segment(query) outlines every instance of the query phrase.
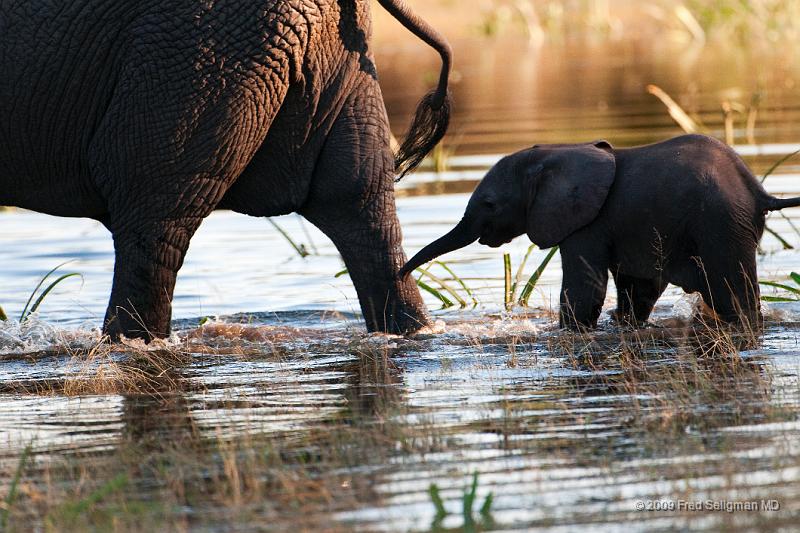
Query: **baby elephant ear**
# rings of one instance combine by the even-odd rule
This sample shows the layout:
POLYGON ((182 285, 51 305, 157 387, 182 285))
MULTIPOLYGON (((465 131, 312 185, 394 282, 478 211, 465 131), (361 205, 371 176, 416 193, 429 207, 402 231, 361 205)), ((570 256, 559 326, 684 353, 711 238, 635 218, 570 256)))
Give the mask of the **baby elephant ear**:
POLYGON ((541 147, 540 171, 530 177, 527 219, 527 233, 532 242, 543 249, 557 245, 571 234, 594 220, 605 202, 616 174, 616 162, 611 145, 604 140, 588 144, 568 146, 541 147))

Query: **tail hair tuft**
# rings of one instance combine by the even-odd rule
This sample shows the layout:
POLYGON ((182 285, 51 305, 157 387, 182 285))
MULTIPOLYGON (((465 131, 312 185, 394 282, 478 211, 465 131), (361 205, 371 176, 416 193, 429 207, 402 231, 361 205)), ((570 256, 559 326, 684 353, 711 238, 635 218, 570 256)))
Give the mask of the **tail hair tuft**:
POLYGON ((397 182, 419 165, 426 156, 442 139, 446 133, 449 125, 452 103, 450 92, 446 90, 435 89, 428 93, 419 103, 413 120, 406 136, 399 149, 395 159, 395 170, 398 175, 397 182))

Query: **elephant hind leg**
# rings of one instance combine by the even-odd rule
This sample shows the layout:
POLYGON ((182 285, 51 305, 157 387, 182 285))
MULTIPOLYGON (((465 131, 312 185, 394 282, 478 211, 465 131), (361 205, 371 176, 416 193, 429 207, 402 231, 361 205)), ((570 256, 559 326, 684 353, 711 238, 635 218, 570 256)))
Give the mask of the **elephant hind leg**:
POLYGON ((701 281, 699 285, 701 294, 705 302, 725 322, 734 323, 753 328, 760 328, 762 321, 760 306, 760 293, 756 266, 755 251, 751 250, 745 253, 737 253, 735 248, 727 248, 720 244, 720 249, 727 249, 726 257, 707 256, 697 264, 701 281))
POLYGON ((614 317, 617 323, 635 325, 646 323, 656 302, 666 288, 668 282, 658 279, 648 279, 638 278, 619 273, 614 273, 614 279, 618 297, 617 308, 614 317))
POLYGON ((318 160, 307 201, 299 212, 328 236, 340 252, 356 290, 368 330, 395 333, 414 332, 428 323, 428 315, 415 283, 410 277, 399 279, 398 272, 406 260, 402 245, 402 233, 396 213, 394 194, 394 165, 389 143, 388 121, 379 89, 373 79, 364 84, 359 92, 350 96, 350 100, 334 123, 318 160))

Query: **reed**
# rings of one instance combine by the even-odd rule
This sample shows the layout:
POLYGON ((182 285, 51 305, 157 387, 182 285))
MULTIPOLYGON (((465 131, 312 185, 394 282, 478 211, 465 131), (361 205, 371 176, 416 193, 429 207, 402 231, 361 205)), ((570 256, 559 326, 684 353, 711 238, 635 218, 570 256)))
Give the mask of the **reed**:
POLYGON ((82 274, 76 273, 69 273, 61 275, 44 288, 37 298, 36 295, 37 292, 52 274, 66 263, 65 263, 52 270, 43 277, 34 289, 31 294, 20 316, 20 322, 27 320, 32 314, 37 312, 39 308, 49 293, 61 283, 67 279, 74 277, 78 277, 83 280, 82 274), (31 302, 36 296, 36 299, 31 306, 31 302))
POLYGON ((513 291, 512 284, 511 261, 510 254, 506 253, 503 255, 504 275, 504 304, 507 311, 511 310, 513 306, 513 291))
MULTIPOLYGON (((454 299, 461 308, 465 308, 469 305, 466 298, 460 294, 458 289, 452 286, 448 281, 454 281, 472 302, 473 307, 478 305, 479 303, 473 291, 469 288, 464 279, 457 275, 447 263, 440 261, 434 261, 426 265, 415 270, 419 275, 415 280, 418 287, 422 290, 436 297, 442 304, 443 309, 455 306, 454 299), (438 266, 450 276, 449 280, 430 271, 432 266, 438 266), (426 282, 423 278, 427 278, 430 281, 438 285, 438 289, 426 282)), ((346 268, 335 274, 336 279, 350 273, 346 268)))
POLYGON ((793 286, 786 283, 782 283, 770 281, 759 281, 759 285, 764 285, 784 291, 786 294, 781 296, 769 295, 762 295, 761 300, 769 302, 796 302, 800 301, 800 274, 796 272, 791 272, 788 279, 795 284, 793 286))
POLYGON ((426 292, 427 292, 437 298, 442 304, 442 309, 453 307, 454 303, 448 298, 443 293, 443 292, 429 285, 420 279, 417 279, 416 282, 418 287, 426 292))
POLYGON ((468 287, 464 280, 460 277, 444 262, 438 261, 434 261, 434 264, 438 265, 443 269, 459 284, 462 289, 471 299, 474 306, 478 305, 478 301, 474 295, 473 291, 468 287))
MULTIPOLYGON (((424 275, 439 285, 443 291, 445 291, 451 295, 459 304, 461 308, 465 308, 467 304, 466 300, 459 295, 456 289, 451 286, 443 279, 430 272, 429 268, 421 267, 416 270, 420 272, 420 276, 417 280, 418 284, 424 275)), ((450 272, 453 272, 449 269, 450 272)))
MULTIPOLYGON (((26 321, 35 313, 36 313, 47 297, 56 287, 66 280, 75 277, 77 277, 83 280, 83 276, 79 273, 74 272, 61 275, 56 278, 42 289, 49 278, 54 275, 57 271, 70 262, 70 260, 57 266, 43 276, 31 292, 20 316, 19 321, 21 323, 26 321)), ((7 321, 8 317, 6 313, 0 305, 0 321, 7 321)))
POLYGON ((300 244, 294 241, 294 240, 288 232, 273 220, 271 218, 267 218, 268 223, 284 238, 301 258, 307 258, 310 254, 304 244, 300 244))
MULTIPOLYGON (((476 470, 472 476, 470 485, 464 491, 461 496, 461 511, 462 525, 454 530, 450 528, 446 531, 454 531, 475 532, 493 529, 497 525, 492 515, 492 508, 494 500, 494 493, 490 492, 486 497, 478 512, 479 518, 476 519, 474 508, 477 498, 479 474, 476 470)), ((438 486, 433 482, 429 487, 428 493, 435 510, 435 515, 430 528, 433 533, 444 532, 443 523, 444 519, 451 514, 446 508, 438 486)))
POLYGON ((542 275, 554 256, 558 252, 559 248, 557 246, 550 249, 548 253, 525 284, 519 299, 519 304, 527 307, 529 304, 529 300, 531 295, 542 275))
POLYGON ((658 86, 651 84, 646 88, 649 93, 656 97, 664 104, 673 120, 688 134, 697 133, 707 133, 707 128, 702 123, 699 118, 695 118, 689 115, 671 96, 658 86))

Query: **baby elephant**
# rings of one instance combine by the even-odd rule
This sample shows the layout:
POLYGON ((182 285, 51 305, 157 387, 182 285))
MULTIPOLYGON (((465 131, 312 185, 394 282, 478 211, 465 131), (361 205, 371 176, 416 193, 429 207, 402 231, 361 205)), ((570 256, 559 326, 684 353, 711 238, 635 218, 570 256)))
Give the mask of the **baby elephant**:
POLYGON ((698 292, 722 320, 758 326, 761 320, 755 254, 769 211, 800 205, 800 198, 778 199, 769 195, 734 151, 715 139, 699 135, 686 135, 652 145, 618 150, 605 141, 576 145, 538 145, 505 157, 491 169, 473 193, 464 216, 453 230, 424 248, 400 270, 401 277, 434 258, 476 241, 495 248, 524 233, 540 248, 560 247, 563 269, 560 316, 561 327, 595 327, 604 301, 609 270, 613 276, 618 292, 617 322, 633 324, 645 322, 669 282, 689 292, 698 292))

